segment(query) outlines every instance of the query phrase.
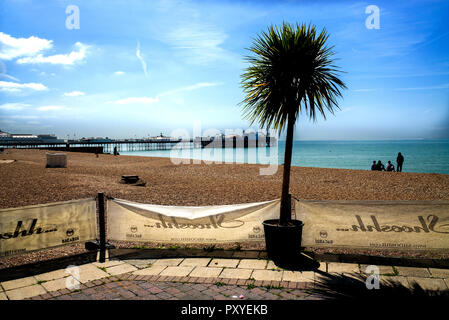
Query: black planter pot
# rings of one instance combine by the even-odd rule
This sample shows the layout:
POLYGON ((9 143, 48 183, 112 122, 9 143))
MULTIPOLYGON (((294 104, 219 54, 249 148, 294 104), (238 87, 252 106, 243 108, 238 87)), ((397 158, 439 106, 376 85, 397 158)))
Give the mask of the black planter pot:
POLYGON ((263 222, 266 246, 268 257, 274 261, 283 261, 287 260, 296 254, 300 253, 301 247, 302 230, 304 223, 298 220, 291 220, 291 225, 287 226, 281 226, 278 219, 274 219, 272 220, 267 220, 263 222))

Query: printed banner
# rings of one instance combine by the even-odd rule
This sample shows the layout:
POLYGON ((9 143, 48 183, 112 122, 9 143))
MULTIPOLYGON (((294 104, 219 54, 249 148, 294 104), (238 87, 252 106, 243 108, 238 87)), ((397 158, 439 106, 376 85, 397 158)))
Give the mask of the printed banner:
POLYGON ((444 249, 449 250, 449 201, 301 201, 297 200, 295 208, 297 219, 304 221, 302 240, 302 247, 342 247, 380 249, 414 250, 444 249))
POLYGON ((112 240, 137 241, 164 243, 210 243, 264 241, 264 232, 262 222, 268 219, 274 219, 279 216, 280 204, 279 200, 256 203, 231 205, 196 207, 167 206, 136 203, 124 200, 108 200, 108 238, 112 240))
POLYGON ((67 244, 95 239, 97 234, 96 203, 95 199, 85 199, 79 200, 7 209, 0 210, 0 256, 8 256, 25 253, 31 251, 67 244))

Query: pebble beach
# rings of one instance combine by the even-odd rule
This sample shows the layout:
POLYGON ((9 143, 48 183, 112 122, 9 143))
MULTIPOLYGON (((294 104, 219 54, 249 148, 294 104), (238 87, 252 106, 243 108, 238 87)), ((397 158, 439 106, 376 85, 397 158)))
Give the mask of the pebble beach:
MULTIPOLYGON (((282 182, 282 165, 274 175, 259 175, 259 169, 268 166, 252 164, 207 164, 203 163, 175 164, 168 158, 161 158, 102 154, 98 155, 87 153, 67 153, 67 168, 46 168, 46 150, 34 150, 6 149, 0 156, 0 160, 15 160, 0 162, 0 209, 95 197, 98 192, 104 192, 106 196, 145 203, 183 206, 199 206, 233 204, 265 201, 280 198, 282 182), (122 175, 137 175, 146 182, 146 186, 136 186, 119 183, 122 175)), ((383 172, 363 170, 333 169, 302 167, 292 167, 290 192, 295 198, 313 200, 449 200, 449 175, 438 174, 383 172)), ((52 258, 85 251, 83 244, 44 250, 19 256, 0 259, 0 268, 52 258)))

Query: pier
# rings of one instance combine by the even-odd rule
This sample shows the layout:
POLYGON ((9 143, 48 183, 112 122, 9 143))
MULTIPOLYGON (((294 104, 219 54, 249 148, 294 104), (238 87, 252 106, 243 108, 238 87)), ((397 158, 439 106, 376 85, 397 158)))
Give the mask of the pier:
POLYGON ((142 139, 86 139, 49 142, 42 142, 23 139, 10 139, 8 140, 0 139, 0 148, 45 149, 64 151, 106 153, 112 153, 116 147, 118 152, 137 151, 169 150, 175 147, 180 149, 203 148, 250 148, 269 147, 276 144, 276 139, 267 135, 261 139, 255 134, 255 139, 251 139, 246 135, 244 136, 222 137, 199 137, 192 139, 176 139, 162 136, 154 138, 142 139))

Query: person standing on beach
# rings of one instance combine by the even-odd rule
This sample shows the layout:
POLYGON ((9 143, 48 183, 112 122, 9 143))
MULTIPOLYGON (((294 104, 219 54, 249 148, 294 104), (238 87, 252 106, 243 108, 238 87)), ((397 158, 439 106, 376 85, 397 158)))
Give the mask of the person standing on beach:
POLYGON ((404 159, 403 155, 399 152, 396 160, 397 164, 397 169, 396 167, 397 172, 402 172, 402 167, 404 160, 404 159))

